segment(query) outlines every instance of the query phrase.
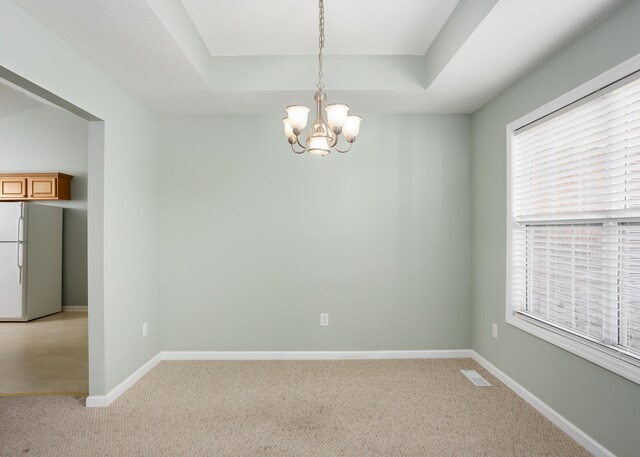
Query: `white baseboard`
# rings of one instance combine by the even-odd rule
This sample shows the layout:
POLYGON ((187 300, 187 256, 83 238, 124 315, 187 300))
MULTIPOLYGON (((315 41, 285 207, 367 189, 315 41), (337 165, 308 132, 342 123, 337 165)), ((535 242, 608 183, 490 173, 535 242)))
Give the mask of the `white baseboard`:
POLYGON ((62 306, 62 311, 65 312, 86 312, 88 311, 88 307, 86 306, 62 306))
POLYGON ((375 351, 162 351, 162 360, 339 360, 414 359, 461 358, 472 358, 473 351, 465 349, 466 350, 397 350, 375 351))
POLYGON ((161 354, 158 353, 108 393, 103 396, 90 396, 86 398, 86 407, 107 407, 143 377, 147 373, 161 361, 161 354))
POLYGON ((541 400, 484 358, 475 351, 470 351, 474 360, 518 395, 559 428, 596 457, 615 457, 615 455, 580 429, 541 400))

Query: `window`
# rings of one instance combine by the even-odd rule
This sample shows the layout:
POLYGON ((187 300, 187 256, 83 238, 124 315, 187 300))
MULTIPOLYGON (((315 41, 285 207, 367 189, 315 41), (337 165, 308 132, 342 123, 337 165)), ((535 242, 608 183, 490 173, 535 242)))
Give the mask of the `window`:
POLYGON ((508 126, 508 236, 507 321, 532 333, 640 383, 640 74, 636 58, 508 126), (626 69, 628 77, 619 73, 626 69))

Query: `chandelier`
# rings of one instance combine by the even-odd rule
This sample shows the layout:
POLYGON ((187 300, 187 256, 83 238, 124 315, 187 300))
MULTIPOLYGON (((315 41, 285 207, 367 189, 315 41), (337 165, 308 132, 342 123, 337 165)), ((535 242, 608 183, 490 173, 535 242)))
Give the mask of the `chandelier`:
POLYGON ((324 91, 323 72, 324 24, 324 9, 323 0, 319 0, 319 50, 318 59, 319 67, 317 89, 313 97, 316 103, 316 119, 306 135, 306 141, 304 145, 300 142, 300 137, 307 124, 310 109, 305 106, 295 105, 286 107, 287 117, 283 119, 285 134, 294 153, 299 154, 306 152, 316 155, 325 156, 333 149, 340 153, 345 153, 349 151, 358 134, 361 120, 361 116, 348 116, 349 106, 342 104, 330 104, 325 107, 326 95, 324 91), (348 144, 346 149, 342 150, 336 146, 341 133, 348 144), (323 115, 326 110, 326 119, 323 115))

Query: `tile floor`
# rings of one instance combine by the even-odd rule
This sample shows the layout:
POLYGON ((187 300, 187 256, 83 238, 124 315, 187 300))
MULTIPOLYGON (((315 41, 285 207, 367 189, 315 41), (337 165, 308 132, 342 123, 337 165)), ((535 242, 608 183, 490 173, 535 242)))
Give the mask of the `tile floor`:
POLYGON ((88 393, 88 349, 87 312, 63 312, 28 322, 0 322, 0 395, 27 393, 88 393))

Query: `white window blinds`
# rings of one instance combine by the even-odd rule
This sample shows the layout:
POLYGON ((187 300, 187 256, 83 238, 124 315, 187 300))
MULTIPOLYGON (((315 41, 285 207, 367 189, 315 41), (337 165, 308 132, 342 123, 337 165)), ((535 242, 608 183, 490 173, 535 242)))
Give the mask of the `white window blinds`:
POLYGON ((511 303, 513 311, 640 360, 640 81, 637 75, 632 76, 514 132, 511 145, 511 303))

